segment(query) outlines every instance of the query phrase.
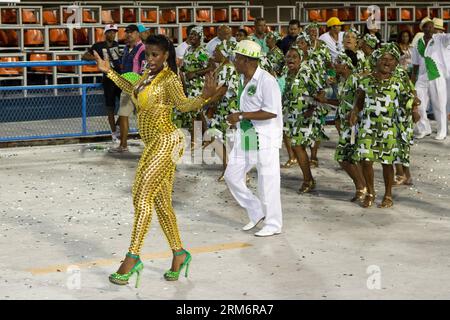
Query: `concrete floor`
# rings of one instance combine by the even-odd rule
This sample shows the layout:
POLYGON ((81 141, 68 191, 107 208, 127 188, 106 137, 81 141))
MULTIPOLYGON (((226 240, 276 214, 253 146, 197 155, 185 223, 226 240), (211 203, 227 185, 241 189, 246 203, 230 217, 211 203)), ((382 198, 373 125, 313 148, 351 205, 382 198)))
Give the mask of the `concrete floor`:
MULTIPOLYGON (((134 277, 129 286, 116 286, 108 283, 108 275, 116 270, 128 247, 133 218, 131 187, 142 146, 139 140, 130 141, 130 155, 112 155, 106 152, 109 143, 28 147, 0 149, 0 240, 0 299, 314 299, 448 299, 450 276, 450 138, 441 143, 429 138, 419 141, 412 151, 414 187, 395 187, 393 209, 364 209, 348 201, 353 195, 351 182, 333 159, 336 134, 332 127, 327 127, 331 140, 323 145, 319 151, 320 167, 312 171, 318 182, 317 192, 307 195, 296 194, 301 182, 299 167, 282 170, 282 199, 284 214, 283 234, 267 238, 257 238, 250 232, 242 232, 241 227, 248 222, 245 214, 232 198, 225 184, 216 182, 221 165, 180 165, 177 170, 174 192, 174 204, 184 245, 194 254, 189 277, 167 283, 161 276, 170 266, 170 252, 155 215, 143 251, 144 272, 139 289, 134 288, 134 277)), ((383 188, 380 166, 376 164, 377 204, 381 201, 383 188)), ((256 187, 255 172, 252 172, 251 188, 256 187)), ((287 160, 284 150, 282 160, 287 160)))

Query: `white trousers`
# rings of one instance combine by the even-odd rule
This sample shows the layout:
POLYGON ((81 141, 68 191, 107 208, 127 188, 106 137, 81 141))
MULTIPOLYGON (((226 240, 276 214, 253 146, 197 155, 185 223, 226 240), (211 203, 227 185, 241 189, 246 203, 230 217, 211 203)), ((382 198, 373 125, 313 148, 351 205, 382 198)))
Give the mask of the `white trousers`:
POLYGON ((224 177, 230 191, 241 207, 245 208, 250 220, 256 223, 265 216, 264 227, 275 232, 281 231, 282 225, 282 214, 280 192, 280 173, 279 152, 279 148, 273 148, 251 151, 242 151, 240 143, 236 143, 230 153, 228 162, 224 177), (246 175, 255 165, 258 173, 258 192, 259 198, 252 193, 246 186, 246 175))
POLYGON ((439 78, 431 81, 416 81, 416 87, 417 95, 421 102, 419 108, 420 120, 416 123, 418 133, 431 133, 431 128, 430 123, 427 117, 426 110, 431 100, 431 103, 435 119, 437 122, 437 136, 447 136, 447 116, 446 112, 447 98, 447 84, 444 77, 439 78))
POLYGON ((446 82, 447 84, 447 113, 450 114, 450 78, 447 78, 446 82))

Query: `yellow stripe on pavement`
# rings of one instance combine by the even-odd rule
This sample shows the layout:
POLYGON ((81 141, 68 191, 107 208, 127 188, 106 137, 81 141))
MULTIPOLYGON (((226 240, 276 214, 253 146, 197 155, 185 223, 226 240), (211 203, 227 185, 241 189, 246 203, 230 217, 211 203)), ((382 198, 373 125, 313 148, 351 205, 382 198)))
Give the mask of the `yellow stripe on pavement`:
MULTIPOLYGON (((107 266, 115 264, 120 261, 117 259, 105 259, 88 262, 84 262, 71 264, 59 265, 55 265, 41 268, 37 268, 27 269, 26 271, 30 272, 34 275, 39 275, 57 272, 65 272, 71 266, 76 266, 80 268, 96 267, 107 266)), ((226 243, 209 246, 190 248, 189 252, 193 254, 206 253, 218 251, 237 249, 244 248, 252 246, 251 244, 239 242, 234 243, 226 243)), ((159 259, 172 257, 172 251, 164 251, 164 252, 144 254, 140 255, 142 260, 159 259)))

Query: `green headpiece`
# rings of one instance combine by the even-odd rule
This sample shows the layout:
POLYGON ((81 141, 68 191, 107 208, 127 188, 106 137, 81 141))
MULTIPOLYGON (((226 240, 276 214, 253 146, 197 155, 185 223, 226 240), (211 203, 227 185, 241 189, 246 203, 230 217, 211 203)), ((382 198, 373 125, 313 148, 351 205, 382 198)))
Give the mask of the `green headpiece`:
POLYGON ((270 31, 272 32, 267 33, 267 37, 274 37, 275 39, 275 41, 277 41, 281 40, 281 36, 280 36, 279 32, 275 31, 270 31))
POLYGON ((234 40, 230 40, 232 39, 228 40, 224 40, 220 43, 217 45, 218 51, 219 49, 224 56, 224 57, 229 58, 234 55, 234 51, 236 48, 237 42, 234 40))
POLYGON ((368 33, 363 36, 363 39, 367 45, 373 49, 375 49, 378 43, 379 44, 380 42, 379 40, 376 36, 369 33, 368 33))
POLYGON ((305 27, 304 31, 309 34, 309 31, 312 29, 318 29, 320 28, 318 23, 314 22, 313 22, 309 24, 305 27))
POLYGON ((401 55, 400 50, 397 44, 393 42, 389 42, 391 43, 386 43, 382 45, 380 49, 375 50, 372 55, 375 64, 384 54, 388 53, 392 55, 397 61, 399 60, 401 55))
POLYGON ((360 33, 356 28, 352 27, 350 29, 346 31, 344 35, 345 37, 345 34, 350 33, 352 33, 356 34, 357 38, 359 39, 361 37, 360 33))
POLYGON ((192 27, 191 32, 195 32, 196 33, 200 36, 201 42, 202 44, 204 41, 204 36, 203 27, 201 26, 197 26, 193 28, 192 27))
POLYGON ((297 36, 296 41, 297 42, 301 40, 307 41, 305 42, 309 45, 311 45, 311 39, 309 35, 304 31, 305 32, 302 32, 297 36))

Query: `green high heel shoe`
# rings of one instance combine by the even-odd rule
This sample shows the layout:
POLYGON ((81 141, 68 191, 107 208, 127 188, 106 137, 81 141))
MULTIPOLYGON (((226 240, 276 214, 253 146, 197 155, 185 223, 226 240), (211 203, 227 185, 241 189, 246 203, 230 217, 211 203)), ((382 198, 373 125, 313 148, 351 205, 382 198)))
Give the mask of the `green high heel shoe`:
POLYGON ((134 255, 130 253, 127 253, 126 256, 137 260, 136 264, 133 267, 128 273, 124 274, 114 273, 109 276, 109 279, 111 283, 119 285, 127 285, 129 282, 130 277, 135 273, 137 274, 135 288, 138 288, 140 281, 140 276, 143 270, 144 266, 138 255, 134 255))
POLYGON ((191 255, 188 251, 183 249, 183 250, 174 253, 175 256, 179 256, 186 253, 186 257, 184 261, 181 265, 178 271, 167 270, 165 274, 164 273, 164 278, 168 281, 174 281, 178 280, 180 274, 184 267, 186 267, 185 276, 185 277, 189 277, 188 276, 189 265, 192 259, 191 255))

